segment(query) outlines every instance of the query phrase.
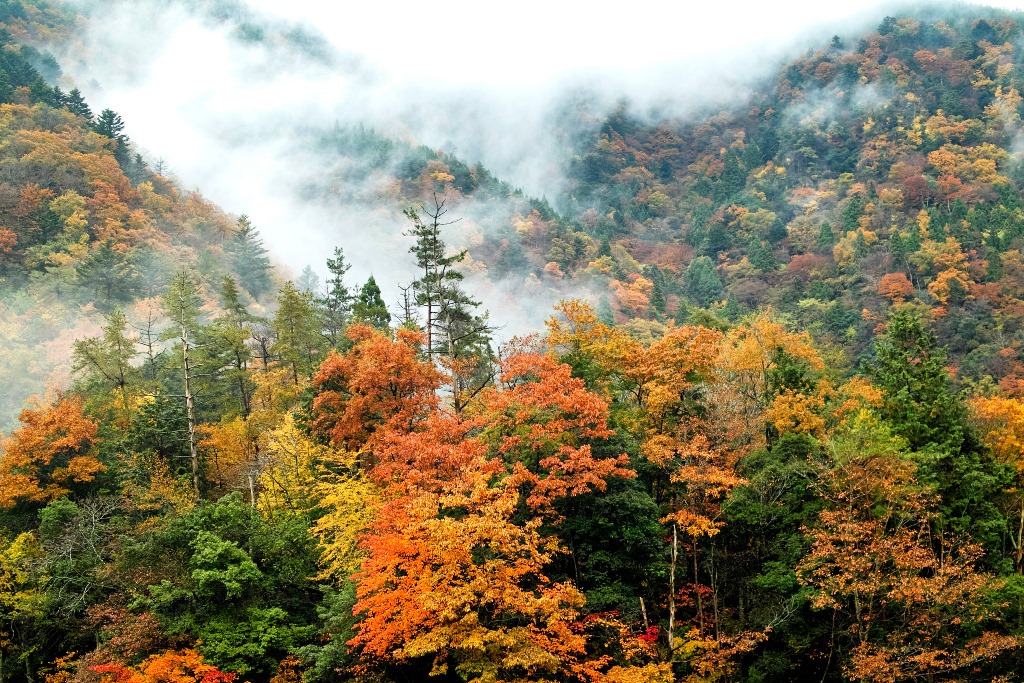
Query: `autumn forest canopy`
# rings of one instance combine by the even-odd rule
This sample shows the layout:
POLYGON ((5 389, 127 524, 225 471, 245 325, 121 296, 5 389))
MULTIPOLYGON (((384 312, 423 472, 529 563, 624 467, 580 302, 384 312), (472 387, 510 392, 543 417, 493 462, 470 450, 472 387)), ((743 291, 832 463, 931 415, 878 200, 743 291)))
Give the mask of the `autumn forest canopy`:
MULTIPOLYGON (((115 109, 94 110, 52 55, 57 47, 88 60, 81 34, 89 18, 56 1, 0 0, 0 601, 0 683, 406 683, 772 683, 778 681, 1014 681, 1024 657, 1024 14, 961 6, 886 16, 864 33, 831 36, 780 66, 738 105, 673 117, 575 95, 558 117, 562 187, 535 198, 476 162, 367 125, 304 130, 296 141, 324 171, 300 184, 304 201, 334 210, 359 205, 396 230, 403 281, 397 293, 350 273, 359 250, 342 237, 322 262, 292 273, 267 249, 257 217, 228 214, 147 155, 115 109), (558 301, 528 333, 512 337, 488 299, 497 290, 523 301, 558 301)), ((238 23, 235 37, 249 45, 299 39, 238 23)))

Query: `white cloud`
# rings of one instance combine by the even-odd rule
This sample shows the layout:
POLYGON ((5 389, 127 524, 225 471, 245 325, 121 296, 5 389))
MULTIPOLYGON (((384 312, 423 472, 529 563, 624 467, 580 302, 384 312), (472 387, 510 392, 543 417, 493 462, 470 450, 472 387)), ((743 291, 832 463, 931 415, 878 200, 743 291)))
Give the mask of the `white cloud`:
POLYGON ((824 3, 819 0, 795 0, 779 3, 727 0, 723 2, 667 2, 663 0, 636 0, 625 5, 541 0, 525 0, 514 3, 483 3, 472 0, 459 0, 432 7, 406 2, 348 3, 329 6, 315 0, 299 0, 283 4, 275 0, 251 0, 250 5, 264 13, 290 19, 302 19, 321 30, 334 44, 364 55, 388 73, 410 79, 425 78, 452 85, 534 85, 556 76, 577 73, 636 75, 677 61, 768 44, 780 36, 787 41, 793 34, 817 23, 840 21, 881 3, 877 0, 861 0, 851 3, 824 3))

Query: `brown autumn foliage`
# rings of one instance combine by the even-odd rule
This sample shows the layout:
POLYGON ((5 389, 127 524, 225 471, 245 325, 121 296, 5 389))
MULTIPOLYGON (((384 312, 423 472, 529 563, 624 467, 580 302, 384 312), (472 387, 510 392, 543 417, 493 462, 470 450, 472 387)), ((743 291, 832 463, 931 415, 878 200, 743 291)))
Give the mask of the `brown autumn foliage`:
POLYGON ((880 280, 877 293, 889 299, 894 303, 901 303, 914 293, 914 289, 913 285, 903 272, 897 273, 888 273, 880 280))
POLYGON ((835 442, 834 461, 822 477, 823 496, 830 506, 819 514, 818 523, 806 531, 812 547, 796 568, 800 581, 812 589, 811 602, 816 609, 833 610, 846 626, 852 653, 844 671, 852 678, 880 683, 907 680, 957 680, 972 668, 1020 646, 1020 639, 999 629, 998 606, 983 598, 1002 583, 975 566, 983 554, 980 547, 964 539, 934 538, 932 528, 936 500, 915 479, 916 465, 902 453, 906 446, 865 410, 835 442))
POLYGON ((435 392, 445 379, 437 369, 418 360, 417 353, 424 335, 408 330, 399 330, 395 341, 369 326, 352 325, 346 334, 355 344, 347 354, 330 353, 313 377, 313 386, 318 392, 313 404, 315 432, 330 437, 332 444, 354 451, 372 447, 377 432, 384 428, 407 430, 438 406, 438 399, 435 392))

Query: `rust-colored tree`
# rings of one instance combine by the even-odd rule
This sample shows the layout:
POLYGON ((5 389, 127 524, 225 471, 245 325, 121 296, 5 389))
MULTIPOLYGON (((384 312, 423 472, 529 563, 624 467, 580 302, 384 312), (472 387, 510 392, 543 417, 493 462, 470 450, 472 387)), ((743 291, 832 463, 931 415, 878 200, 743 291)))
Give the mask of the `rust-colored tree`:
POLYGON ((878 294, 891 300, 894 304, 903 302, 914 293, 914 286, 904 273, 888 273, 881 278, 878 287, 878 294))
POLYGON ((500 381, 504 389, 491 389, 480 395, 475 419, 481 431, 478 438, 490 446, 492 453, 504 462, 529 490, 527 502, 532 509, 548 509, 555 499, 604 488, 609 477, 634 477, 626 455, 608 458, 596 457, 589 442, 607 438, 613 434, 608 425, 608 406, 604 399, 586 389, 583 380, 572 377, 572 369, 548 356, 524 352, 504 359, 501 365, 500 381))
POLYGON ((313 403, 315 432, 329 437, 334 445, 355 452, 370 448, 378 431, 386 427, 392 430, 409 430, 439 405, 436 391, 445 379, 432 365, 417 358, 423 342, 423 335, 409 330, 398 330, 396 341, 370 327, 358 325, 349 328, 347 334, 355 345, 343 355, 332 351, 314 376, 313 383, 317 393, 313 403))
POLYGON ((75 486, 93 481, 97 473, 104 471, 106 467, 96 458, 97 424, 83 414, 81 401, 69 398, 60 400, 51 406, 23 410, 19 417, 22 426, 16 429, 3 443, 3 451, 0 457, 0 508, 9 508, 21 502, 45 503, 68 494, 75 486))
MULTIPOLYGON (((357 573, 356 635, 350 643, 367 662, 406 665, 429 658, 433 674, 455 673, 463 678, 522 682, 542 680, 590 681, 598 679, 609 658, 588 652, 586 626, 580 618, 584 597, 572 584, 551 580, 545 571, 562 546, 546 525, 556 520, 555 505, 562 498, 605 488, 609 476, 633 477, 625 457, 598 458, 587 443, 609 437, 607 403, 572 376, 569 368, 546 356, 519 352, 504 360, 501 388, 489 389, 479 396, 471 415, 444 412, 434 403, 417 411, 418 419, 389 420, 385 414, 373 434, 374 461, 366 476, 379 487, 380 500, 377 517, 365 525, 359 544, 365 556, 357 573)), ((345 563, 334 563, 343 572, 345 563)))
POLYGON ((497 484, 478 467, 470 471, 445 493, 421 493, 388 502, 362 542, 369 556, 356 576, 359 600, 354 611, 361 616, 352 644, 369 660, 405 662, 421 657, 431 657, 434 675, 451 671, 464 677, 523 682, 568 677, 572 680, 586 680, 596 674, 598 663, 586 660, 586 638, 574 628, 584 598, 572 585, 550 581, 543 571, 559 548, 556 540, 538 533, 539 518, 520 525, 514 521, 521 495, 513 484, 497 484))

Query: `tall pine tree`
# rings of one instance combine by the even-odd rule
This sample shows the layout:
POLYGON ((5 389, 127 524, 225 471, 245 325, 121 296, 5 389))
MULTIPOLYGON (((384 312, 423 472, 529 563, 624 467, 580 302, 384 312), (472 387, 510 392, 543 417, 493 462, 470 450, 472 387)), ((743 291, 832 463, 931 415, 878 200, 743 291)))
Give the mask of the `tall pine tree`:
POLYGON ((290 369, 295 384, 299 384, 299 380, 310 373, 317 362, 323 343, 311 294, 298 291, 290 280, 283 287, 277 298, 278 306, 272 325, 275 336, 274 351, 282 365, 290 369))
POLYGON ((345 276, 351 266, 346 262, 342 248, 335 246, 333 258, 328 258, 326 262, 329 274, 324 295, 316 298, 315 302, 322 330, 322 334, 331 348, 340 348, 344 340, 343 334, 351 316, 353 295, 345 281, 345 276))
POLYGON ((129 138, 123 133, 125 125, 122 117, 109 108, 103 110, 96 119, 93 127, 96 132, 109 138, 115 142, 114 155, 118 163, 126 171, 130 165, 131 157, 128 147, 129 138))
POLYGON ((365 323, 379 329, 386 329, 391 321, 391 316, 381 295, 381 291, 372 274, 358 293, 352 308, 355 320, 365 323))
POLYGON ((77 88, 73 88, 64 98, 64 105, 70 111, 75 114, 83 117, 91 121, 93 116, 92 112, 81 93, 77 88))
POLYGON ((177 339, 180 351, 181 360, 182 384, 186 410, 190 459, 195 499, 198 501, 201 495, 201 473, 196 428, 194 385, 196 378, 192 355, 196 338, 199 334, 199 308, 202 303, 199 284, 193 273, 183 270, 175 276, 163 300, 164 313, 171 322, 171 327, 162 335, 166 339, 177 339))
POLYGON ((270 290, 271 285, 270 274, 270 261, 262 241, 247 215, 242 214, 237 221, 237 229, 231 241, 227 246, 228 251, 232 258, 232 264, 242 286, 253 298, 259 298, 270 290))
POLYGON ((447 214, 446 201, 435 194, 433 207, 424 212, 427 220, 423 220, 415 210, 407 209, 405 213, 414 226, 407 234, 416 240, 410 252, 414 254, 421 276, 412 283, 417 305, 425 309, 425 326, 428 358, 440 357, 442 364, 451 373, 453 404, 456 410, 461 410, 467 400, 490 382, 491 376, 492 354, 489 343, 492 330, 485 315, 478 315, 475 310, 481 304, 466 293, 461 286, 463 275, 457 268, 468 253, 464 250, 449 255, 441 234, 441 229, 458 221, 443 222, 443 217, 447 214))

